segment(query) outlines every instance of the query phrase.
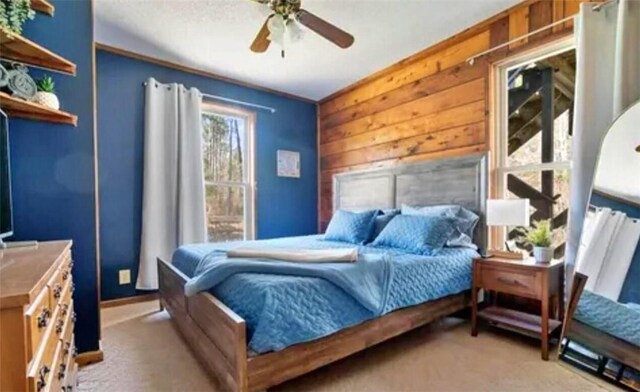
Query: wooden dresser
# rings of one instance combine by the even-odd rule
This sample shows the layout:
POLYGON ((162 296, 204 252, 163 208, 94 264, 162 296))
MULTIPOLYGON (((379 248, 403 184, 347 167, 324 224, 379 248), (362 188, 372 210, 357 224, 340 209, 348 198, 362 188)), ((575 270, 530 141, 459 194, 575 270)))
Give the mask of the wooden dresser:
POLYGON ((71 241, 56 241, 54 242, 42 242, 33 247, 0 250, 0 391, 75 391, 76 385, 77 364, 75 360, 74 331, 75 315, 72 296, 74 289, 72 274, 71 241))

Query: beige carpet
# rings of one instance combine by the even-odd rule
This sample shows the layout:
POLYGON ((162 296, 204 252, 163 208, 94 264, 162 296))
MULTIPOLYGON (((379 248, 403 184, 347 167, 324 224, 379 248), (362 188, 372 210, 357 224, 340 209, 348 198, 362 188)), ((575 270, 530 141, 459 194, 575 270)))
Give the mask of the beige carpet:
MULTIPOLYGON (((470 336, 468 322, 448 319, 434 325, 421 328, 273 389, 279 391, 585 391, 606 391, 614 388, 564 364, 541 361, 537 341, 489 328, 481 329, 477 339, 470 336)), ((104 362, 83 368, 80 373, 80 391, 209 391, 215 389, 174 328, 167 313, 158 311, 157 301, 107 309, 102 312, 103 322, 102 345, 105 357, 104 362)))

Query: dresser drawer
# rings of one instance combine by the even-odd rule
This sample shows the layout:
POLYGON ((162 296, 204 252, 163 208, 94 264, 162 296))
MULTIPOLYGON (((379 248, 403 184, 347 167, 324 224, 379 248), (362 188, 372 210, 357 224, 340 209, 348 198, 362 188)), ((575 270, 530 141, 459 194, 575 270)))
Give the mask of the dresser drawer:
POLYGON ((61 310, 61 314, 59 318, 61 320, 63 320, 61 332, 57 335, 59 339, 64 342, 70 342, 73 334, 75 319, 75 313, 73 307, 73 300, 69 305, 65 316, 62 316, 62 308, 61 310))
POLYGON ((541 297, 541 283, 542 275, 534 271, 529 271, 507 268, 498 268, 491 266, 481 266, 478 277, 479 281, 478 285, 483 288, 496 291, 503 293, 511 294, 538 299, 541 297))
MULTIPOLYGON (((28 383, 28 390, 34 392, 39 392, 47 390, 49 385, 51 385, 51 378, 54 371, 54 363, 59 355, 62 345, 55 332, 55 326, 51 323, 42 335, 42 339, 27 373, 28 383)), ((58 317, 57 310, 53 316, 58 317)))
POLYGON ((31 361, 39 347, 48 326, 52 324, 53 316, 53 309, 49 301, 50 298, 48 289, 44 288, 40 293, 25 313, 27 331, 27 359, 31 361))
POLYGON ((75 348, 73 335, 69 343, 69 347, 68 352, 65 357, 65 375, 62 381, 61 390, 67 392, 73 392, 76 387, 76 380, 77 366, 75 360, 75 348))

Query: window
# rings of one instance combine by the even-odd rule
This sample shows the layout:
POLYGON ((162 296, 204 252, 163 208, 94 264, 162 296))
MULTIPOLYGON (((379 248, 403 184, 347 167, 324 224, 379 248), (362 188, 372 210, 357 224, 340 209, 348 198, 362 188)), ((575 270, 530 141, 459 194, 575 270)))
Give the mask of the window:
POLYGON ((206 207, 208 234, 209 241, 220 242, 255 239, 255 222, 254 199, 255 195, 254 178, 254 140, 255 114, 236 109, 204 102, 202 119, 203 127, 203 156, 206 197, 206 207))
MULTIPOLYGON (((528 198, 531 202, 531 221, 551 220, 553 230, 553 245, 556 257, 562 257, 564 253, 569 196, 569 181, 571 166, 571 122, 575 83, 575 49, 567 50, 565 43, 565 48, 544 56, 498 66, 497 123, 497 130, 493 150, 495 198, 528 198)), ((514 227, 493 235, 495 246, 506 239, 513 240, 519 237, 514 227)))

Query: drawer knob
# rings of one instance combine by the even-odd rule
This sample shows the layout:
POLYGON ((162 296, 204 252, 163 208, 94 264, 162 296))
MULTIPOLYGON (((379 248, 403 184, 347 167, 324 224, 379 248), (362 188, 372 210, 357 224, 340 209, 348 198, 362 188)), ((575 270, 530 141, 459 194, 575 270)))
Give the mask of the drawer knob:
POLYGON ((58 380, 62 380, 64 378, 66 369, 66 364, 64 363, 59 365, 61 366, 60 367, 58 373, 58 380))
POLYGON ((67 304, 62 304, 61 306, 62 310, 61 313, 62 311, 62 316, 66 316, 68 313, 68 309, 69 305, 67 304))
POLYGON ((56 284, 55 288, 54 286, 54 291, 53 295, 55 299, 59 299, 61 297, 62 291, 62 287, 60 284, 56 284))
POLYGON ((40 330, 41 329, 47 326, 48 324, 49 319, 51 315, 50 310, 47 308, 43 308, 40 314, 37 318, 37 326, 40 330))
POLYGON ((65 270, 62 275, 63 281, 64 281, 68 280, 69 276, 69 270, 65 270))
POLYGON ((64 320, 60 319, 57 322, 55 332, 56 330, 56 334, 59 335, 61 334, 64 326, 64 320))
POLYGON ((63 352, 65 357, 69 354, 70 350, 71 344, 70 342, 66 342, 64 346, 63 352))
POLYGON ((515 286, 524 286, 523 284, 516 279, 511 279, 502 277, 498 277, 498 281, 499 281, 502 283, 515 286))
POLYGON ((40 368, 39 372, 37 386, 37 391, 40 391, 46 387, 46 377, 47 375, 50 371, 49 367, 45 365, 44 365, 40 368))

